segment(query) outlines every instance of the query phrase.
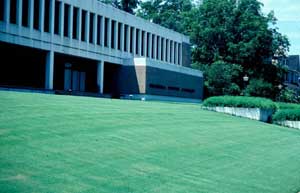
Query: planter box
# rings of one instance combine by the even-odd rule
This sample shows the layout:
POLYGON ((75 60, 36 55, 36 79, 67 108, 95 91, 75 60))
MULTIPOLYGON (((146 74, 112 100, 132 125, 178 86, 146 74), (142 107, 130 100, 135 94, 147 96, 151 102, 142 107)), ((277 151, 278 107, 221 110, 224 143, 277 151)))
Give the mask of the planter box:
POLYGON ((300 129, 300 121, 291 121, 287 120, 285 121, 277 121, 275 122, 276 124, 284 126, 293 128, 300 129))
POLYGON ((257 120, 265 122, 267 122, 271 119, 270 118, 274 112, 273 110, 262 109, 258 108, 249 108, 231 107, 205 107, 203 108, 209 110, 213 111, 220 112, 236 116, 241 117, 245 117, 250 119, 257 120))

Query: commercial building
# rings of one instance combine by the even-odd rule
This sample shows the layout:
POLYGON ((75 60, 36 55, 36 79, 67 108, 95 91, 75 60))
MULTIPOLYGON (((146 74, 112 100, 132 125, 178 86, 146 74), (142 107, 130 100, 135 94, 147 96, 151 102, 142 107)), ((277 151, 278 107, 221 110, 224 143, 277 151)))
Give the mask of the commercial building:
POLYGON ((297 94, 300 95, 300 59, 299 55, 289 55, 285 60, 284 58, 283 63, 286 67, 288 71, 287 72, 284 77, 285 79, 284 84, 289 88, 296 91, 297 94))
POLYGON ((143 98, 159 96, 186 98, 201 100, 203 93, 203 77, 202 72, 190 68, 190 45, 188 37, 137 17, 95 0, 0 0, 0 51, 1 55, 0 74, 0 85, 26 87, 53 90, 107 94, 113 97, 124 97, 143 98))

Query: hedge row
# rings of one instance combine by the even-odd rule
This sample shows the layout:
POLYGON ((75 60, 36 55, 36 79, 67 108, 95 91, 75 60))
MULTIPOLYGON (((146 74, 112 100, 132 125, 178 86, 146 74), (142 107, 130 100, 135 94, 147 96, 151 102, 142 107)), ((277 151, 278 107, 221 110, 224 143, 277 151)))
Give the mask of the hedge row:
POLYGON ((287 120, 292 121, 300 121, 300 109, 282 109, 284 110, 280 110, 275 113, 272 118, 274 122, 275 121, 283 121, 287 120))
POLYGON ((274 110, 274 112, 277 108, 277 105, 272 100, 264 98, 256 97, 235 96, 234 96, 218 96, 214 97, 211 97, 207 99, 203 102, 203 106, 208 107, 214 107, 218 106, 225 107, 223 106, 230 107, 234 107, 253 108, 257 108, 274 110))
POLYGON ((276 103, 278 105, 279 109, 300 109, 300 104, 291 103, 287 103, 280 102, 276 103))

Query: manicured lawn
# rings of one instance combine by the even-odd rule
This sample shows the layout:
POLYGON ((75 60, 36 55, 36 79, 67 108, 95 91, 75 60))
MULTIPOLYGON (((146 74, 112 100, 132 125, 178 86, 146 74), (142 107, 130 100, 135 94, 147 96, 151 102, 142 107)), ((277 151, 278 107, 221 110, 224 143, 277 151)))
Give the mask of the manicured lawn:
POLYGON ((242 193, 246 192, 253 193, 295 193, 300 190, 300 131, 218 113, 200 110, 199 105, 101 99, 95 98, 9 92, 0 91, 0 192, 12 193, 17 192, 27 193, 64 192, 70 193, 79 192, 134 192, 138 193, 149 192, 159 192, 163 193, 174 192, 182 193, 203 192, 242 193))

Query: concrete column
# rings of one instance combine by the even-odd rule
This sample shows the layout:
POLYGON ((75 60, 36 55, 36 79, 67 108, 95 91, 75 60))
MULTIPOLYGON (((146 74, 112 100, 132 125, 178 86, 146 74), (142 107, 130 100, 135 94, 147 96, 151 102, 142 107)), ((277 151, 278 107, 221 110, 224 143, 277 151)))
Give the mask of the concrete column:
POLYGON ((124 30, 124 24, 122 23, 120 23, 120 50, 123 51, 124 49, 124 35, 125 37, 124 30))
POLYGON ((126 46, 125 44, 126 48, 126 50, 129 54, 130 52, 130 45, 131 41, 130 34, 130 26, 127 25, 127 28, 125 28, 126 32, 126 46))
POLYGON ((33 29, 34 19, 34 0, 29 0, 28 14, 28 18, 29 28, 32 29, 33 29))
POLYGON ((77 20, 78 24, 77 22, 77 30, 76 28, 77 32, 77 36, 79 36, 77 38, 80 42, 81 40, 81 36, 82 22, 82 9, 79 8, 78 11, 79 11, 77 15, 78 19, 77 20))
POLYGON ((93 19, 94 17, 93 24, 93 42, 96 46, 97 42, 97 38, 98 28, 97 29, 98 18, 96 14, 94 14, 93 19))
POLYGON ((10 19, 10 0, 4 0, 4 5, 5 3, 4 7, 5 5, 4 10, 4 21, 5 23, 9 23, 10 19))
POLYGON ((153 59, 156 59, 156 55, 157 51, 156 52, 157 48, 157 40, 156 42, 157 38, 156 37, 158 36, 154 35, 153 34, 152 40, 153 38, 153 52, 152 50, 153 54, 153 59))
POLYGON ((50 18, 49 25, 50 25, 49 28, 51 34, 54 34, 54 22, 55 8, 55 2, 54 0, 50 0, 50 16, 49 20, 50 18))
POLYGON ((118 50, 117 49, 118 43, 118 22, 116 21, 113 22, 114 27, 114 31, 112 32, 114 35, 114 46, 113 44, 114 49, 118 50))
POLYGON ((85 40, 88 44, 89 43, 89 39, 90 29, 90 12, 86 12, 85 23, 85 27, 84 25, 85 31, 85 40))
POLYGON ((152 42, 152 35, 153 34, 149 33, 149 39, 148 44, 149 58, 152 58, 152 45, 153 47, 152 42))
POLYGON ((138 34, 138 55, 141 56, 142 56, 142 30, 140 29, 138 29, 139 33, 138 34))
POLYGON ((71 40, 73 37, 73 7, 71 4, 69 7, 68 25, 68 36, 71 40))
POLYGON ((147 45, 148 47, 147 42, 147 33, 148 32, 144 31, 144 39, 143 37, 144 45, 143 49, 144 51, 144 57, 147 57, 147 45))
POLYGON ((108 24, 107 28, 108 26, 107 32, 107 36, 108 48, 111 48, 112 46, 111 41, 112 27, 112 20, 108 18, 108 24))
POLYGON ((45 87, 47 89, 52 90, 53 88, 54 66, 54 51, 49 51, 46 56, 46 66, 45 87))
POLYGON ((39 30, 42 32, 44 32, 44 25, 45 9, 45 0, 40 0, 40 6, 39 11, 40 9, 39 16, 39 30))
POLYGON ((99 28, 100 36, 100 45, 103 46, 104 46, 105 31, 105 19, 102 15, 100 18, 100 30, 99 28))
POLYGON ((158 51, 157 59, 160 60, 161 60, 161 38, 159 35, 157 38, 158 43, 157 47, 158 51))
POLYGON ((17 3, 17 11, 16 9, 17 13, 17 24, 18 26, 22 26, 22 6, 23 0, 18 0, 17 3))
POLYGON ((133 30, 132 43, 132 48, 133 54, 135 57, 136 52, 135 48, 136 50, 136 28, 133 27, 133 28, 130 29, 133 30))
POLYGON ((103 94, 104 82, 104 63, 103 61, 99 61, 98 63, 97 70, 97 80, 98 92, 101 94, 103 94))
POLYGON ((59 33, 62 38, 64 35, 64 2, 60 2, 59 9, 59 33))

